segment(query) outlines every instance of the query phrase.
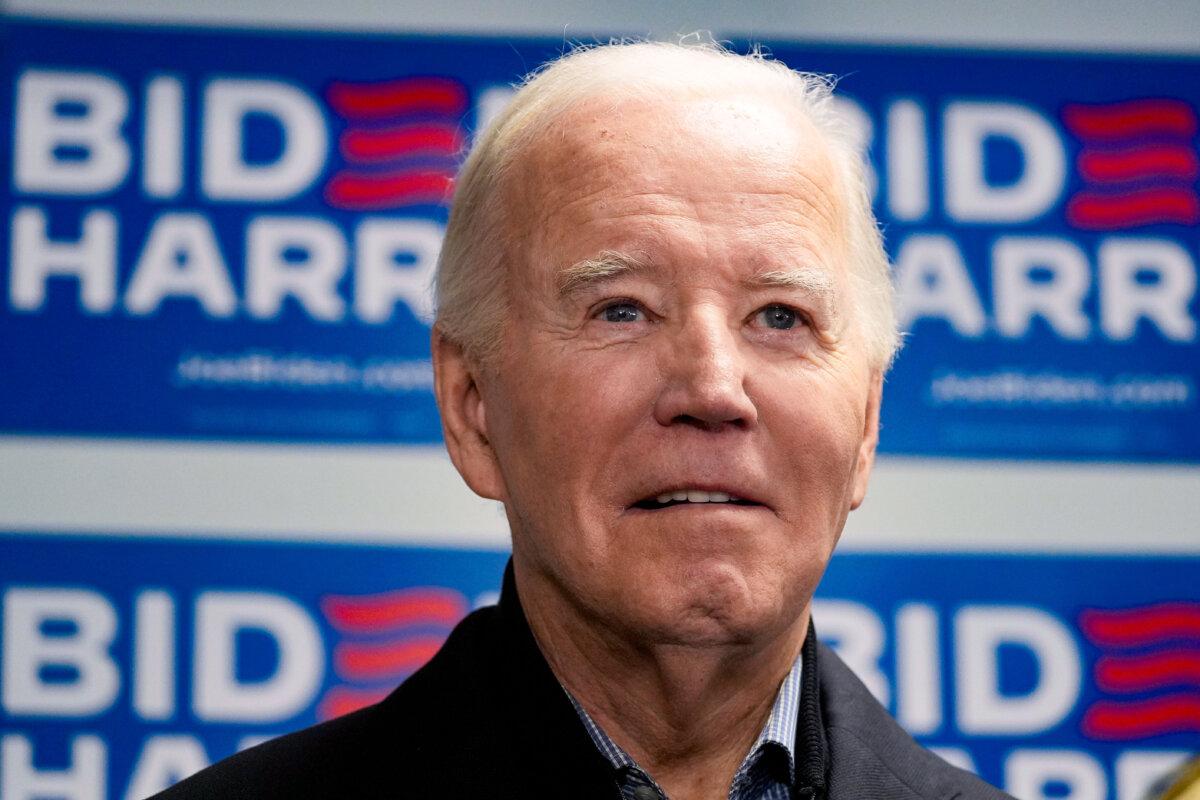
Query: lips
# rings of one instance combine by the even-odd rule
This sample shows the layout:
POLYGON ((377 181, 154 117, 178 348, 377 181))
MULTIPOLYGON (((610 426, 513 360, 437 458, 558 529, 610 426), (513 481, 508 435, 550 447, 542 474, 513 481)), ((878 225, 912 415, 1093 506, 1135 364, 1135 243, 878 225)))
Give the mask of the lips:
POLYGON ((747 497, 735 490, 701 488, 692 486, 682 486, 677 488, 665 489, 644 497, 632 504, 632 508, 651 511, 660 510, 680 506, 762 506, 763 504, 747 497))

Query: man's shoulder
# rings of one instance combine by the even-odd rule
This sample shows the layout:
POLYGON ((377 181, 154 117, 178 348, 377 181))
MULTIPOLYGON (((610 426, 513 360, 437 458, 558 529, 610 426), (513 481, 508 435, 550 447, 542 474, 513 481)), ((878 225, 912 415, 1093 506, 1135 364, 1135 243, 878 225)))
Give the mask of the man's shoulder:
POLYGON ((882 707, 858 678, 830 648, 821 645, 819 652, 821 699, 829 750, 829 770, 830 800, 868 797, 906 799, 956 798, 960 800, 1013 800, 1009 796, 970 773, 952 766, 916 742, 882 707))
POLYGON ((439 763, 451 748, 432 748, 429 744, 459 737, 461 747, 456 752, 470 751, 477 736, 472 733, 466 717, 486 711, 478 705, 478 699, 488 693, 479 682, 488 673, 476 667, 487 658, 495 608, 476 612, 460 623, 437 656, 379 703, 344 716, 269 741, 226 758, 156 796, 154 800, 187 800, 218 797, 230 800, 278 800, 311 797, 375 797, 418 796, 422 787, 406 785, 405 781, 420 781, 430 774, 451 769, 451 765, 439 763))
POLYGON ((606 766, 526 630, 505 620, 500 607, 476 610, 459 624, 433 659, 376 706, 267 742, 216 764, 157 796, 154 800, 286 800, 309 798, 442 798, 446 800, 555 796, 564 784, 577 787, 571 796, 580 800, 609 796, 606 766))
POLYGON ((219 797, 231 800, 280 800, 284 798, 334 796, 339 792, 353 789, 356 784, 372 782, 371 772, 378 759, 371 756, 378 746, 377 724, 378 706, 373 706, 333 720, 274 739, 239 753, 207 768, 156 796, 154 800, 196 800, 219 797))

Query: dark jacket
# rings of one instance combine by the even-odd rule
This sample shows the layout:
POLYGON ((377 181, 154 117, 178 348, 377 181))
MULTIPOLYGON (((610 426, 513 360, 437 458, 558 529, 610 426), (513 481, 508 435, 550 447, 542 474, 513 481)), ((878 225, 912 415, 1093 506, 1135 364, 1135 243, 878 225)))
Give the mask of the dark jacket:
MULTIPOLYGON (((300 800, 304 798, 439 798, 446 800, 561 798, 565 800, 621 800, 610 765, 597 750, 535 643, 517 597, 510 565, 499 605, 474 612, 457 626, 436 656, 379 704, 247 750, 209 768, 156 796, 156 800, 215 798, 222 800, 300 800)), ((833 652, 818 643, 810 628, 804 647, 803 685, 797 731, 797 797, 807 800, 1002 800, 1009 797, 924 750, 901 729, 833 652)))

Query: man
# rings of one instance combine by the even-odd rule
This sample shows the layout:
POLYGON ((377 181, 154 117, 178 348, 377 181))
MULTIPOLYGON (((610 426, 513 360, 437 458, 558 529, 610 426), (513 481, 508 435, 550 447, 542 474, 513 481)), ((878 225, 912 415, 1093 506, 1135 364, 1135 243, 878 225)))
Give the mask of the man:
POLYGON ((922 750, 892 721, 835 655, 817 644, 809 621, 810 602, 851 510, 863 501, 875 451, 882 379, 897 343, 887 264, 869 207, 860 156, 833 111, 828 83, 754 56, 738 57, 717 48, 643 44, 593 48, 569 54, 532 79, 479 141, 461 175, 438 276, 439 315, 432 339, 437 392, 450 457, 473 491, 504 503, 514 541, 500 605, 468 616, 433 660, 378 706, 248 751, 182 784, 165 797, 712 798, 1003 798, 1002 794, 922 750))

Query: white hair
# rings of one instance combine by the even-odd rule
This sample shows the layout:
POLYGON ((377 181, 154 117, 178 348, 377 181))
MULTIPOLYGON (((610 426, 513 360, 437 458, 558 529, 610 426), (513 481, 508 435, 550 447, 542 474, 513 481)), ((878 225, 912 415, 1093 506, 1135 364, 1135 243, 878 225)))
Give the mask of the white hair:
POLYGON ((508 234, 514 227, 503 199, 504 182, 527 147, 568 111, 582 102, 599 96, 662 102, 664 98, 719 94, 766 95, 796 108, 822 133, 828 145, 847 210, 846 230, 855 322, 862 330, 872 366, 886 371, 899 345, 889 264, 871 208, 864 159, 856 136, 835 109, 832 80, 826 76, 797 72, 755 50, 743 57, 712 41, 686 41, 682 43, 628 42, 577 48, 530 74, 509 104, 478 137, 458 177, 450 218, 440 255, 435 286, 438 328, 442 335, 459 344, 470 359, 483 366, 490 363, 500 345, 508 303, 506 287, 510 243, 508 234))

